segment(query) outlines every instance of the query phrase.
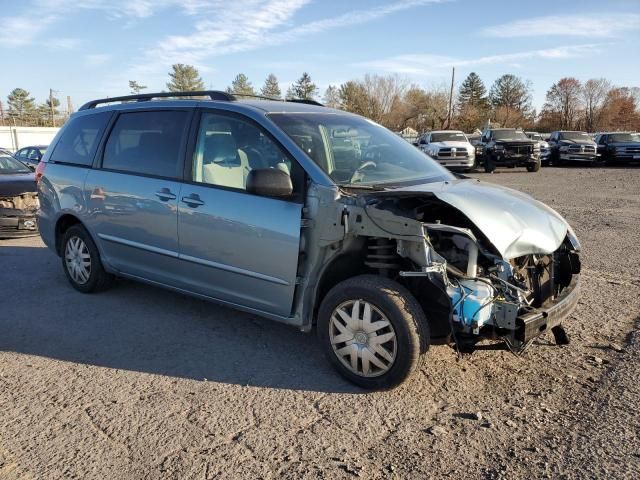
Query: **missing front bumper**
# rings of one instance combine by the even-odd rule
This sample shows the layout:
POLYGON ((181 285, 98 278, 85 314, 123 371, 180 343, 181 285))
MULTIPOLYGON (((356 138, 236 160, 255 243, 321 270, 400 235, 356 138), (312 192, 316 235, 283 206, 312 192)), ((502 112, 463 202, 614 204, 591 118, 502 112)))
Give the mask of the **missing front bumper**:
POLYGON ((516 322, 515 340, 520 344, 525 345, 544 333, 561 324, 565 318, 571 314, 577 305, 579 298, 579 275, 574 275, 570 284, 549 306, 540 308, 528 313, 518 316, 516 322))

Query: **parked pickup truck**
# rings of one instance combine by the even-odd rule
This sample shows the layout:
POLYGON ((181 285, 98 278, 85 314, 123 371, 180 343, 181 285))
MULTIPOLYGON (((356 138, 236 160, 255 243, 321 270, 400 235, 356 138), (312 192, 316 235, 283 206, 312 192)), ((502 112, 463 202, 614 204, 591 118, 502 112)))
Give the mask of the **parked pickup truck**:
POLYGON ((549 144, 541 134, 537 132, 525 132, 528 138, 532 140, 537 141, 540 148, 540 157, 542 166, 549 166, 550 152, 549 144))
POLYGON ((598 161, 599 157, 597 153, 597 149, 596 144, 588 133, 577 131, 556 131, 551 133, 549 140, 549 144, 551 152, 551 162, 555 165, 563 165, 569 162, 583 162, 594 163, 598 161))
POLYGON ((540 147, 538 142, 530 139, 526 135, 522 130, 511 128, 490 128, 484 130, 480 141, 485 171, 489 173, 494 171, 497 166, 505 166, 510 167, 525 166, 528 172, 537 172, 540 168, 541 164, 540 155, 540 147))
POLYGON ((452 130, 431 131, 422 135, 418 141, 418 147, 442 165, 451 170, 461 170, 468 172, 474 169, 476 165, 475 147, 471 144, 466 136, 462 131, 452 130))
POLYGON ((608 163, 627 162, 640 161, 640 133, 624 132, 605 132, 597 135, 595 140, 597 145, 597 150, 603 160, 608 163))

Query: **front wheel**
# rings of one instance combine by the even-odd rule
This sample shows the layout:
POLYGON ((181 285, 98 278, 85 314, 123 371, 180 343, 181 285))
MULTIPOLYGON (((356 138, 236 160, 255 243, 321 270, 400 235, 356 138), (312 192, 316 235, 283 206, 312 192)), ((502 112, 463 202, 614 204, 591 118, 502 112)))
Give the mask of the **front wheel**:
POLYGON ((495 171, 496 170, 496 166, 495 159, 491 153, 488 153, 485 157, 484 168, 486 173, 491 173, 495 171))
POLYGON ((318 315, 317 328, 320 341, 326 357, 338 372, 354 384, 367 389, 390 389, 404 382, 418 366, 428 348, 429 338, 429 328, 423 310, 411 293, 401 285, 389 279, 372 275, 362 275, 343 281, 332 288, 322 301, 318 315))
POLYGON ((540 169, 541 165, 541 161, 539 160, 534 163, 530 163, 526 165, 526 168, 528 172, 538 172, 540 169))

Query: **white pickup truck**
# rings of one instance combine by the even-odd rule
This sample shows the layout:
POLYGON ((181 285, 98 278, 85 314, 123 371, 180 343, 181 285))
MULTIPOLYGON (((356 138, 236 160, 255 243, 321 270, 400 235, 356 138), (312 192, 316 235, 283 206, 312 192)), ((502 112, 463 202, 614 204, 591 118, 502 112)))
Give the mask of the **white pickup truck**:
POLYGON ((448 130, 426 132, 418 139, 418 148, 426 153, 441 164, 451 170, 461 170, 467 172, 473 170, 476 166, 475 147, 471 144, 466 136, 462 131, 448 130))

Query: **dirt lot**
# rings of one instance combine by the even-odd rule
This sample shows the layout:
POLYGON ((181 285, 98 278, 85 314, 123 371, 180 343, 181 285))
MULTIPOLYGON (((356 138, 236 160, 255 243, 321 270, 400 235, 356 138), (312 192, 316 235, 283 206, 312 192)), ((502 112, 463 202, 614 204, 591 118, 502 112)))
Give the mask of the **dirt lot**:
POLYGON ((489 346, 459 360, 450 346, 432 347, 426 367, 409 383, 391 392, 366 393, 341 380, 323 359, 314 337, 252 316, 157 289, 123 281, 107 293, 85 296, 71 289, 64 277, 59 260, 36 239, 0 242, 0 479, 94 478, 440 478, 640 478, 640 318, 640 169, 544 169, 535 175, 514 169, 477 177, 523 190, 554 207, 570 221, 583 244, 583 295, 577 310, 566 324, 573 342, 567 347, 554 346, 551 335, 540 338, 522 358, 489 346))

